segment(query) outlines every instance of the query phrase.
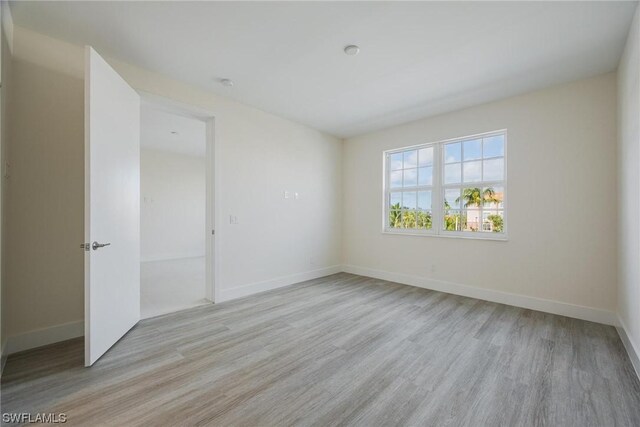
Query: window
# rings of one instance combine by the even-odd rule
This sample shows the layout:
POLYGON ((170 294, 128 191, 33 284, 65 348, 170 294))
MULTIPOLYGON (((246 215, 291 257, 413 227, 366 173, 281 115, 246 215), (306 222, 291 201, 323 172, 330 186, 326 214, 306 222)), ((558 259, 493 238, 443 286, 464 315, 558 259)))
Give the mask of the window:
POLYGON ((506 130, 384 152, 385 166, 384 231, 397 233, 488 238, 506 238, 506 130))

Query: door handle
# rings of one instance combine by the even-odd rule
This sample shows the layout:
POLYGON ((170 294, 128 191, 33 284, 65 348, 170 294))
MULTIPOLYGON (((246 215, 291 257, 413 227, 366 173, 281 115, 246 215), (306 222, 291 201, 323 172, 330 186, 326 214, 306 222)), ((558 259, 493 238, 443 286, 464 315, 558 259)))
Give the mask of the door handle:
POLYGON ((96 250, 103 247, 108 246, 112 243, 106 243, 102 244, 97 242, 98 241, 94 241, 92 245, 92 249, 95 250, 96 250))

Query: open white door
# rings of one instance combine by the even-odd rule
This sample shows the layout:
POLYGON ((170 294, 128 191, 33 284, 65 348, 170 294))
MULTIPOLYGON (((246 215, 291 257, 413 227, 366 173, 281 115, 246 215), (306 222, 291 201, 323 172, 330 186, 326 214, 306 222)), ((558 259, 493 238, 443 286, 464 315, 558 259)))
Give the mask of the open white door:
POLYGON ((140 97, 91 47, 86 47, 85 57, 85 276, 85 365, 90 366, 140 320, 140 97))

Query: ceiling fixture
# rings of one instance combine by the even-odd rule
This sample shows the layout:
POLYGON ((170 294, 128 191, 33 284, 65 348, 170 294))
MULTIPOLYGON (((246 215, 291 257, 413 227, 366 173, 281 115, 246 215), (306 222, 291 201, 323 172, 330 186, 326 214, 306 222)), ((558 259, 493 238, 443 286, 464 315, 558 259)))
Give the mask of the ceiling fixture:
POLYGON ((176 131, 171 131, 170 133, 174 135, 177 135, 179 133, 176 131))
POLYGON ((349 45, 344 48, 345 55, 346 54, 352 56, 354 56, 358 54, 360 50, 360 48, 356 45, 349 45))
POLYGON ((234 86, 234 82, 230 79, 227 79, 225 78, 220 80, 220 83, 225 86, 230 87, 234 86))

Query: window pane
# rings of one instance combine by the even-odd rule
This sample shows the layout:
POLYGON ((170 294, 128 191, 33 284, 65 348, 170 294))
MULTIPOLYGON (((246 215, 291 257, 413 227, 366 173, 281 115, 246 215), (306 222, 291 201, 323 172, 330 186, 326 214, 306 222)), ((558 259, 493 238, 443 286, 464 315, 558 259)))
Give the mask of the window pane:
POLYGON ((445 163, 452 163, 461 161, 461 143, 452 143, 448 144, 445 144, 444 149, 445 147, 445 163))
POLYGON ((401 227, 402 223, 401 222, 401 211, 399 210, 391 210, 389 213, 389 221, 388 223, 389 227, 393 228, 397 228, 401 227))
POLYGON ((417 184, 417 169, 405 169, 404 172, 404 177, 403 186, 405 187, 412 186, 416 186, 417 184))
POLYGON ((401 208, 402 198, 402 193, 400 192, 392 192, 390 194, 389 207, 392 209, 399 209, 401 208))
POLYGON ((417 218, 416 211, 412 210, 407 210, 402 212, 402 224, 403 228, 411 229, 415 229, 417 226, 417 218))
POLYGON ((453 210, 444 215, 443 229, 449 231, 461 231, 466 224, 466 220, 464 216, 461 211, 453 210))
POLYGON ((444 205, 445 211, 452 209, 458 209, 460 205, 460 188, 454 189, 446 189, 444 193, 445 197, 444 198, 444 205))
POLYGON ((473 161, 469 162, 463 163, 463 176, 464 182, 476 182, 481 181, 481 161, 473 161))
POLYGON ((498 181, 503 179, 504 162, 504 158, 496 158, 498 159, 485 160, 483 167, 483 181, 498 181))
POLYGON ((432 208, 432 192, 430 191, 419 191, 417 194, 417 207, 418 209, 429 210, 432 208))
POLYGON ((417 167, 417 150, 412 150, 410 151, 405 151, 403 154, 403 168, 413 168, 417 167))
POLYGON ((403 192, 402 205, 403 208, 408 209, 415 209, 416 207, 416 193, 417 192, 414 191, 410 192, 403 192))
POLYGON ((395 153, 390 155, 390 170, 397 170, 402 169, 403 163, 403 153, 395 153))
POLYGON ((419 162, 419 166, 432 166, 433 164, 433 147, 429 147, 429 148, 420 149, 418 158, 419 162))
POLYGON ((417 228, 420 229, 432 229, 432 215, 430 211, 418 211, 417 214, 417 228))
POLYGON ((504 199, 504 188, 501 186, 496 186, 494 187, 486 187, 483 189, 484 207, 492 209, 503 209, 504 199))
POLYGON ((422 167, 418 169, 418 185, 429 185, 427 186, 433 185, 433 168, 431 167, 422 167))
POLYGON ((461 163, 451 164, 445 165, 444 174, 444 184, 455 184, 461 182, 461 163))
POLYGON ((463 144, 463 152, 465 161, 469 160, 473 160, 482 158, 482 139, 466 141, 463 144))
POLYGON ((390 188, 398 188, 402 187, 402 180, 403 174, 402 170, 398 171, 395 171, 390 173, 390 188))
POLYGON ((498 135, 496 136, 488 137, 483 139, 483 158, 495 157, 499 157, 504 156, 504 135, 498 135))
POLYGON ((463 218, 466 218, 466 222, 463 225, 463 231, 467 231, 476 232, 480 230, 482 217, 481 214, 481 209, 477 207, 472 207, 467 209, 467 210, 463 212, 463 218))
POLYGON ((502 233, 504 230, 504 216, 503 211, 483 211, 483 216, 482 231, 485 232, 502 233))

